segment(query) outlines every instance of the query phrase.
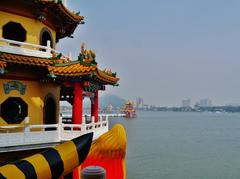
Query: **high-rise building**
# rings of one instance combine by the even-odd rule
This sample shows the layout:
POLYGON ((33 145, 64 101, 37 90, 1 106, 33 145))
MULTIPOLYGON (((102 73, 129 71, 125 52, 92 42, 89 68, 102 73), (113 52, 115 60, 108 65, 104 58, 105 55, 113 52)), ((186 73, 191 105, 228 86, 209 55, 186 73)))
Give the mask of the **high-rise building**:
POLYGON ((200 99, 198 103, 197 102, 197 106, 202 107, 208 107, 212 106, 212 101, 208 98, 203 98, 205 99, 200 99))
POLYGON ((138 97, 136 101, 136 108, 139 109, 143 108, 144 104, 143 98, 139 97, 138 97))
POLYGON ((183 99, 182 102, 182 107, 191 107, 191 99, 183 99))

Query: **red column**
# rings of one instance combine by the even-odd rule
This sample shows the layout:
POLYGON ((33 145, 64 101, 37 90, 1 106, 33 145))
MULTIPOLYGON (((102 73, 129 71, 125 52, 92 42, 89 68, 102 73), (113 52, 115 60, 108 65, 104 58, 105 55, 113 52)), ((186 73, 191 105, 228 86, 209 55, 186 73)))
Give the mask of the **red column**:
POLYGON ((77 168, 75 168, 72 172, 72 179, 80 179, 79 169, 77 168))
MULTIPOLYGON (((82 122, 82 108, 83 98, 82 100, 83 95, 83 91, 82 87, 80 83, 75 82, 74 85, 74 92, 73 107, 72 112, 73 124, 81 124, 82 122)), ((73 179, 79 179, 80 177, 79 171, 77 167, 76 169, 74 169, 72 173, 73 179)))
POLYGON ((80 83, 75 82, 74 85, 74 92, 73 107, 72 112, 73 124, 81 124, 82 122, 82 103, 83 91, 82 87, 80 83))
POLYGON ((93 110, 93 115, 95 119, 95 122, 98 122, 98 89, 95 93, 94 97, 93 110))

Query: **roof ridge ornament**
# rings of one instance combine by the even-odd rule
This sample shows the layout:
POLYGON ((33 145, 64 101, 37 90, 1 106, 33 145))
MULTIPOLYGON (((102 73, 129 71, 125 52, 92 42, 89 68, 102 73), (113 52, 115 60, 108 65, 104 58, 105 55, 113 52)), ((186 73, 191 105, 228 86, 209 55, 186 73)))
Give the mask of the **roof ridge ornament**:
POLYGON ((67 7, 67 0, 53 0, 55 3, 62 4, 66 7, 67 7))
POLYGON ((106 67, 103 71, 104 73, 111 76, 116 77, 117 73, 115 72, 114 74, 111 69, 107 68, 106 67))
POLYGON ((96 55, 93 49, 91 49, 87 50, 85 46, 85 43, 82 43, 80 46, 80 50, 81 48, 78 58, 78 62, 79 60, 80 64, 86 65, 90 66, 88 65, 92 65, 96 66, 97 64, 96 60, 94 59, 96 59, 96 55))

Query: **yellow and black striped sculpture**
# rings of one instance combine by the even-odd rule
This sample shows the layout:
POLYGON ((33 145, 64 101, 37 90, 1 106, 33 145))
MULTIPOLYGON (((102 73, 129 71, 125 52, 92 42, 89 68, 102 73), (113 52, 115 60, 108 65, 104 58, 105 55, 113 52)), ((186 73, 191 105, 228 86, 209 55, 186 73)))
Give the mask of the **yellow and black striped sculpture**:
POLYGON ((0 179, 56 179, 66 175, 71 172, 71 171, 82 163, 86 158, 92 143, 93 133, 90 133, 74 139, 70 141, 66 142, 55 147, 38 154, 26 158, 10 164, 5 165, 0 168, 0 179))

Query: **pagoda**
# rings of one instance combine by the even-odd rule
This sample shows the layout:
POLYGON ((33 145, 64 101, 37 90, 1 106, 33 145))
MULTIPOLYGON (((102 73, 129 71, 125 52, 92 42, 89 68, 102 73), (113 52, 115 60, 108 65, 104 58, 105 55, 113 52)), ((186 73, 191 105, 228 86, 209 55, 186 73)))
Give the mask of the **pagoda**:
POLYGON ((79 24, 84 24, 84 17, 78 12, 72 12, 67 8, 66 1, 60 0, 1 0, 0 3, 0 101, 0 165, 2 165, 39 152, 47 148, 90 132, 94 132, 94 139, 96 139, 102 134, 108 131, 108 121, 106 116, 99 116, 98 111, 98 106, 99 92, 105 90, 106 85, 110 85, 114 86, 118 85, 119 78, 110 70, 103 70, 99 69, 94 51, 82 45, 77 59, 73 59, 56 51, 56 47, 59 40, 68 37, 72 37, 73 32, 79 24), (72 106, 72 119, 70 124, 64 124, 60 112, 60 101, 68 101, 72 106), (91 102, 91 123, 86 124, 86 118, 83 114, 83 98, 90 98, 91 102))

